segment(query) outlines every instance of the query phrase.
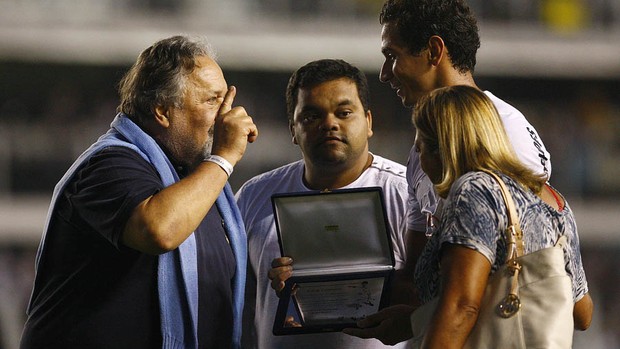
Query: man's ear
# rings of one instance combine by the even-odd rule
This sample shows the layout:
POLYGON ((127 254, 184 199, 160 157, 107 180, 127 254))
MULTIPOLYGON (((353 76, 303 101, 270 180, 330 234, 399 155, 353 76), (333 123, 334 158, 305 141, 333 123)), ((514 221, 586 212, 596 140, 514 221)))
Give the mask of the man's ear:
POLYGON ((428 53, 427 51, 429 61, 434 65, 438 66, 441 61, 444 57, 447 52, 447 48, 443 40, 440 36, 432 35, 428 42, 428 53))
POLYGON ((300 144, 297 142, 295 133, 294 126, 292 122, 289 122, 289 130, 292 137, 292 143, 296 145, 300 144))
POLYGON ((367 137, 370 138, 371 138, 373 134, 372 125, 372 114, 370 110, 369 109, 366 113, 367 122, 368 124, 368 128, 367 137))
POLYGON ((168 118, 168 109, 162 106, 156 106, 154 110, 155 118, 156 123, 160 125, 165 128, 169 128, 170 122, 168 118))

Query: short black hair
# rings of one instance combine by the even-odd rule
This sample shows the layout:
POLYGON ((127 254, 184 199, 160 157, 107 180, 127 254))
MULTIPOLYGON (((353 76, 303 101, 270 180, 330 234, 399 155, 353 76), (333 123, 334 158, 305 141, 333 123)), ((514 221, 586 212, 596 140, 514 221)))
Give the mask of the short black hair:
POLYGON ((418 54, 427 44, 430 37, 435 35, 441 37, 445 43, 453 66, 462 73, 467 72, 473 72, 476 64, 476 54, 480 44, 477 21, 473 13, 464 0, 387 0, 384 4, 379 17, 380 24, 395 23, 399 36, 412 54, 418 54))
POLYGON ((289 122, 293 122, 295 108, 297 104, 299 89, 306 88, 311 88, 325 82, 343 78, 349 79, 356 84, 359 97, 365 112, 369 110, 369 90, 366 75, 356 67, 343 60, 337 59, 321 59, 306 64, 295 71, 291 76, 288 83, 286 91, 286 99, 287 111, 289 122))

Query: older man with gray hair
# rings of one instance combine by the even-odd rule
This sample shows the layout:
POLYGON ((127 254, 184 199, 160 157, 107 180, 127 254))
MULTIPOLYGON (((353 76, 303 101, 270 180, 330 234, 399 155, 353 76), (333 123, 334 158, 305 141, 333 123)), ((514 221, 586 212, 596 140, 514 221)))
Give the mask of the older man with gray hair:
POLYGON ((259 132, 243 107, 231 107, 237 90, 228 86, 209 46, 202 41, 176 35, 160 41, 143 51, 121 82, 119 112, 108 131, 78 158, 55 188, 37 258, 37 272, 21 344, 21 348, 237 348, 240 344, 240 318, 243 306, 246 260, 246 241, 244 228, 228 182, 234 166, 244 155, 248 142, 254 142, 259 132))

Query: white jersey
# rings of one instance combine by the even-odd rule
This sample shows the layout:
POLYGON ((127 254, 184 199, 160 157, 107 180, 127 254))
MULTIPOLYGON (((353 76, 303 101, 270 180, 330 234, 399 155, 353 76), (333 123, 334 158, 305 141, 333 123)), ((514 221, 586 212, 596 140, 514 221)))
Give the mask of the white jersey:
MULTIPOLYGON (((244 312, 243 347, 267 349, 278 348, 319 348, 323 349, 336 348, 404 348, 405 342, 395 346, 386 346, 376 339, 362 339, 337 332, 329 333, 276 336, 272 334, 274 319, 279 300, 271 286, 267 274, 271 267, 271 263, 274 258, 281 257, 272 209, 271 196, 276 193, 304 192, 310 190, 303 184, 304 162, 300 160, 254 177, 245 183, 236 194, 238 205, 246 228, 248 239, 248 266, 244 312)), ((405 176, 406 170, 405 166, 373 154, 372 164, 354 182, 342 188, 378 186, 383 190, 390 233, 393 243, 396 268, 400 269, 404 265, 406 240, 407 185, 405 176)))
MULTIPOLYGON (((502 120, 509 139, 519 159, 528 167, 537 173, 544 174, 550 179, 551 169, 550 155, 535 129, 517 109, 495 96, 489 91, 483 92, 489 97, 495 106, 502 120)), ((437 200, 432 183, 420 167, 419 155, 412 146, 407 166, 407 176, 409 195, 408 229, 416 231, 424 231, 427 227, 427 214, 433 214, 439 217, 439 213, 435 212, 437 207, 437 200)))

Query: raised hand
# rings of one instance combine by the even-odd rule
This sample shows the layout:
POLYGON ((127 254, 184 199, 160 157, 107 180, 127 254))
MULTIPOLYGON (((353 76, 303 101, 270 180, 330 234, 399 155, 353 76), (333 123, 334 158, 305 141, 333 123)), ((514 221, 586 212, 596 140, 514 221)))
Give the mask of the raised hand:
POLYGON ((258 136, 258 130, 252 119, 243 107, 239 106, 233 108, 232 105, 237 92, 235 86, 230 86, 222 102, 215 120, 213 145, 211 153, 220 156, 224 158, 234 165, 240 160, 246 151, 247 143, 251 143, 255 141, 258 136))

